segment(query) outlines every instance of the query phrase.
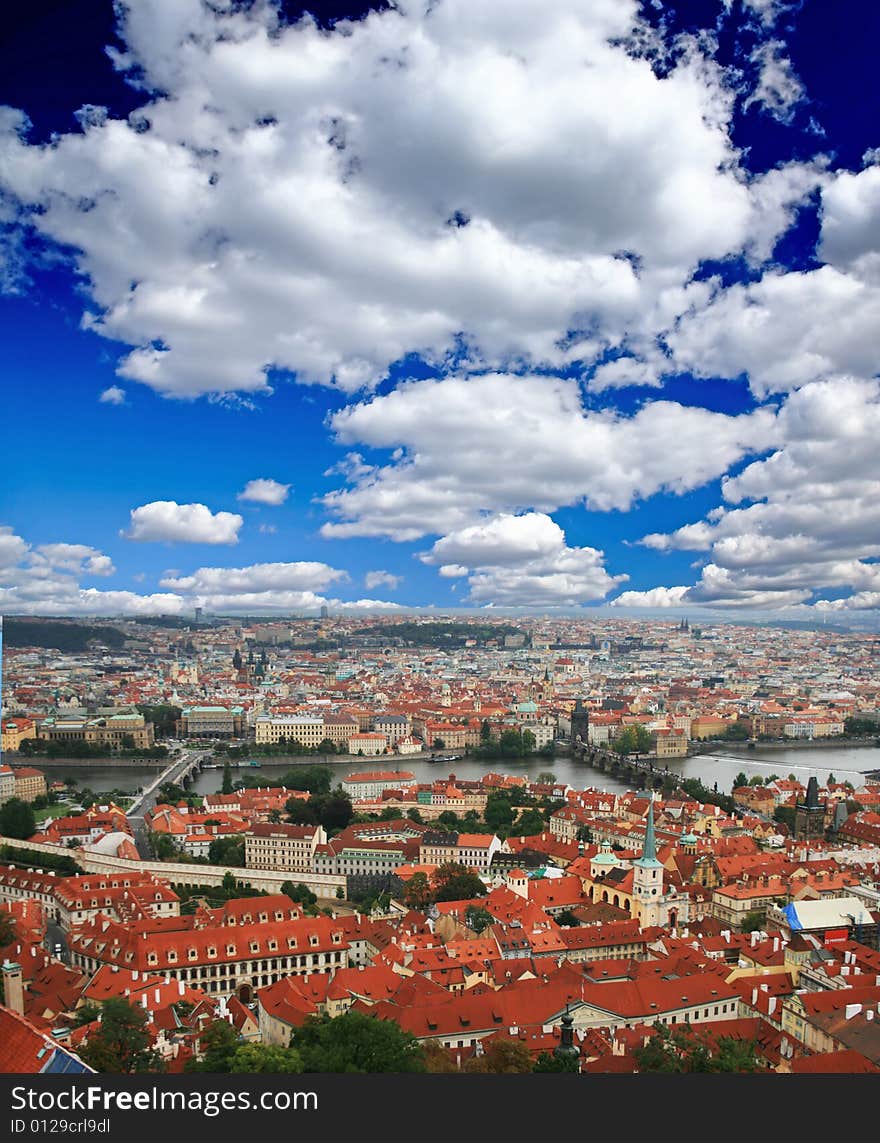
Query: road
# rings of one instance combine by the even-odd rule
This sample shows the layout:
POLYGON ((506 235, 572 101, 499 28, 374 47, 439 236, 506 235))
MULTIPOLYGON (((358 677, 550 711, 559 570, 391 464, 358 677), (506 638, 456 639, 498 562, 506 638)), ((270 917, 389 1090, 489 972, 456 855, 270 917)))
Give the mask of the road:
POLYGON ((166 783, 176 783, 194 759, 204 755, 203 751, 191 750, 184 751, 149 784, 131 805, 126 815, 133 830, 135 844, 142 859, 148 860, 155 857, 145 824, 145 814, 155 806, 156 795, 160 787, 166 783))

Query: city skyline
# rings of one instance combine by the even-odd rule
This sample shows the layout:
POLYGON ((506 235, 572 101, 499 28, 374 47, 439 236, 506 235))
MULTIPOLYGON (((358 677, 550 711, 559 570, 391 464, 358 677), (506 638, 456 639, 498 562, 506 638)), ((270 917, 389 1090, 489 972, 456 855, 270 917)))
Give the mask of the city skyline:
POLYGON ((5 487, 0 503, 0 614, 75 616, 232 614, 277 615, 427 611, 781 619, 876 626, 880 602, 876 356, 880 310, 880 144, 870 106, 878 12, 855 0, 822 11, 774 0, 687 3, 517 4, 502 14, 465 4, 321 5, 234 5, 136 0, 119 6, 50 4, 22 17, 8 44, 0 96, 0 257, 6 354, 5 487))

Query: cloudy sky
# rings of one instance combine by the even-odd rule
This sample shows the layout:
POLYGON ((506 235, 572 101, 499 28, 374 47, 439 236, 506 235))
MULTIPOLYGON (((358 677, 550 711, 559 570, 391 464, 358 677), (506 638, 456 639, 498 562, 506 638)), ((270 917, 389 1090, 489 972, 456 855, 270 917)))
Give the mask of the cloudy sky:
POLYGON ((870 0, 800 3, 783 0, 505 0, 408 0, 371 6, 186 0, 57 1, 21 18, 0 59, 0 275, 4 354, 4 478, 0 501, 0 612, 46 614, 316 613, 323 603, 353 613, 418 607, 638 613, 874 617, 880 607, 880 123, 874 59, 880 15, 870 0))

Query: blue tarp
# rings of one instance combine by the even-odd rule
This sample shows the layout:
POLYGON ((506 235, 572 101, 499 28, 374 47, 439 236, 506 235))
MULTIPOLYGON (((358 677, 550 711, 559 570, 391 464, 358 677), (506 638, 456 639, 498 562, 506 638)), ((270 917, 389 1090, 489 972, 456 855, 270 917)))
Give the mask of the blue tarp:
POLYGON ((786 918, 788 924, 791 931, 799 931, 803 929, 803 925, 798 917, 795 904, 791 903, 784 908, 783 912, 786 918))

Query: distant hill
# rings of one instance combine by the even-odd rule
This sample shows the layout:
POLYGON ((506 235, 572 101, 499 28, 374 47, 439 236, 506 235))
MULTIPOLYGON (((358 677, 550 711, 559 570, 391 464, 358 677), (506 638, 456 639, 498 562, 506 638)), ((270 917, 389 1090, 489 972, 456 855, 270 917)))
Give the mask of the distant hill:
POLYGON ((115 627, 90 625, 71 621, 56 621, 10 617, 5 617, 3 631, 4 642, 8 647, 25 648, 43 648, 75 653, 87 651, 93 643, 101 643, 114 650, 121 649, 126 641, 126 635, 115 627))

